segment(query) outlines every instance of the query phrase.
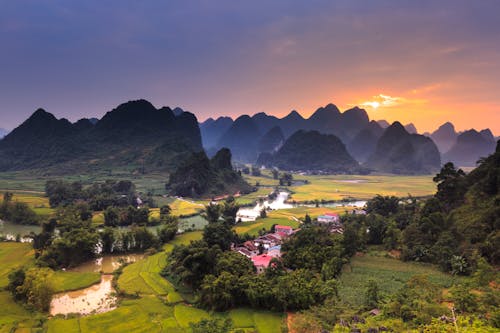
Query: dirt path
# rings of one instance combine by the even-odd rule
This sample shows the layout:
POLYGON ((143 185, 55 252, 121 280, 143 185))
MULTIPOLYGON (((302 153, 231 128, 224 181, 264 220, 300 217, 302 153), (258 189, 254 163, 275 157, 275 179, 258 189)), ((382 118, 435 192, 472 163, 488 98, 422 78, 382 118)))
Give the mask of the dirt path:
POLYGON ((285 313, 287 314, 287 321, 288 333, 296 333, 294 332, 296 331, 292 330, 291 325, 293 321, 294 315, 293 313, 289 312, 285 313))

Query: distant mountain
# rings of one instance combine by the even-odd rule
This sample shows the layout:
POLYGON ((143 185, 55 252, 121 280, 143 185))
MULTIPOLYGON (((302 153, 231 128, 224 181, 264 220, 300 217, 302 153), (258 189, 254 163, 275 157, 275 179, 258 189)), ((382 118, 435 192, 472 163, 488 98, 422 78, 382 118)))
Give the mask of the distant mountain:
POLYGON ((378 120, 377 122, 381 127, 385 129, 386 128, 390 126, 390 124, 385 120, 378 120))
POLYGON ((359 165, 347 151, 344 145, 340 139, 333 135, 322 134, 317 131, 309 131, 299 130, 286 140, 282 147, 274 154, 261 154, 259 160, 259 164, 276 167, 283 170, 298 171, 317 171, 339 173, 347 173, 359 169, 359 165))
POLYGON ((457 166, 476 166, 476 162, 482 157, 490 155, 495 150, 495 139, 489 130, 485 130, 478 132, 475 130, 469 130, 462 133, 457 137, 456 142, 451 148, 450 150, 443 155, 443 162, 451 161, 457 166))
POLYGON ((192 197, 205 197, 210 198, 219 195, 233 195, 239 192, 244 193, 250 192, 251 188, 233 168, 231 161, 231 153, 228 148, 223 148, 215 154, 211 161, 203 151, 192 154, 189 158, 185 159, 171 175, 167 187, 172 195, 192 197))
POLYGON ((433 140, 442 154, 448 151, 455 143, 457 139, 458 134, 456 132, 453 124, 449 122, 446 122, 430 135, 433 140))
POLYGON ((8 131, 2 128, 0 128, 0 139, 1 139, 6 135, 8 134, 8 131))
POLYGON ((65 119, 57 119, 51 114, 41 109, 37 110, 34 114, 0 141, 0 170, 42 169, 48 173, 58 174, 109 168, 135 168, 140 171, 161 170, 170 170, 193 152, 202 150, 201 137, 196 118, 193 114, 185 112, 176 117, 169 107, 158 109, 144 99, 125 103, 112 110, 94 124, 92 120, 82 119, 74 124, 65 119))
POLYGON ((263 112, 255 114, 252 118, 253 122, 257 125, 258 128, 260 133, 264 133, 268 132, 271 128, 278 126, 280 119, 276 117, 271 115, 267 115, 267 114, 263 112))
POLYGON ((300 129, 305 129, 306 127, 306 121, 297 111, 293 110, 286 116, 280 119, 279 124, 279 125, 282 130, 285 137, 288 137, 300 129))
POLYGON ((247 115, 244 115, 237 118, 228 130, 223 135, 219 140, 216 146, 219 148, 229 148, 234 156, 234 159, 240 162, 245 162, 254 163, 258 156, 258 141, 262 133, 260 131, 253 119, 247 115))
MULTIPOLYGON (((315 130, 324 134, 333 134, 340 138, 343 142, 349 142, 363 129, 369 124, 369 119, 365 110, 355 107, 342 113, 334 104, 329 104, 324 107, 318 108, 308 119, 304 119, 298 112, 294 111, 282 118, 271 116, 261 112, 256 114, 250 118, 257 130, 251 134, 254 140, 250 140, 250 145, 247 150, 243 142, 238 143, 238 147, 233 146, 232 150, 235 160, 242 162, 255 162, 250 160, 255 152, 255 147, 253 143, 256 138, 258 142, 262 139, 260 136, 265 134, 272 128, 279 126, 285 138, 300 130, 315 130), (246 155, 246 160, 239 160, 244 155, 246 155)), ((230 141, 219 141, 215 147, 219 148, 225 147, 236 139, 236 131, 233 124, 222 137, 230 138, 230 141)), ((206 132, 205 127, 213 126, 213 122, 209 124, 202 124, 202 133, 206 132)), ((204 140, 205 149, 207 147, 206 140, 204 140)))
POLYGON ((404 126, 407 132, 411 134, 418 134, 418 133, 417 129, 413 123, 409 123, 404 126))
POLYGON ((404 127, 399 122, 395 122, 388 127, 378 141, 376 147, 375 152, 371 155, 366 163, 367 167, 380 172, 385 172, 399 174, 428 174, 433 173, 439 170, 441 164, 439 151, 433 141, 429 138, 422 135, 408 133, 404 127))
POLYGON ((268 131, 260 139, 258 145, 258 150, 261 154, 261 152, 267 152, 272 153, 277 151, 283 144, 285 140, 284 134, 279 126, 275 126, 268 131))
POLYGON ((229 129, 233 123, 233 119, 229 117, 220 117, 215 120, 211 118, 207 119, 207 120, 200 124, 200 129, 202 137, 203 147, 207 149, 215 147, 222 136, 229 129))
POLYGON ((369 156, 371 156, 375 150, 377 142, 382 135, 384 130, 377 121, 372 121, 363 129, 349 142, 348 146, 348 150, 353 157, 358 161, 362 163, 366 162, 369 156))

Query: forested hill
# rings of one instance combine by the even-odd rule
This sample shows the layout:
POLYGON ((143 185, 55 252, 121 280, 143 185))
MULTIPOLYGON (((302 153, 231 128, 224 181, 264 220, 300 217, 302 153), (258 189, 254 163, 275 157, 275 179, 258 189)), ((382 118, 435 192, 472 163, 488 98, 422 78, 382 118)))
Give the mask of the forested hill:
POLYGON ((193 152, 202 151, 201 136, 196 117, 192 113, 176 111, 177 115, 168 107, 157 109, 146 100, 138 100, 121 104, 98 121, 85 119, 80 120, 74 124, 65 119, 59 119, 42 109, 37 110, 32 116, 0 141, 0 171, 35 169, 44 169, 44 173, 59 174, 72 173, 106 168, 121 167, 143 172, 154 171, 170 171, 193 152))
POLYGON ((452 163, 447 163, 434 179, 438 184, 438 190, 434 198, 428 200, 420 213, 420 218, 415 219, 403 232, 403 257, 409 260, 428 261, 440 264, 443 269, 464 273, 474 268, 477 263, 478 255, 487 258, 490 263, 494 265, 500 264, 500 140, 497 144, 495 153, 480 161, 479 166, 467 175, 460 169, 456 170, 452 163))
POLYGON ((299 130, 286 140, 281 148, 274 154, 262 153, 257 163, 271 167, 277 167, 281 169, 299 171, 322 171, 346 173, 359 171, 359 165, 347 151, 345 146, 339 138, 333 135, 322 134, 317 131, 309 131, 299 130))

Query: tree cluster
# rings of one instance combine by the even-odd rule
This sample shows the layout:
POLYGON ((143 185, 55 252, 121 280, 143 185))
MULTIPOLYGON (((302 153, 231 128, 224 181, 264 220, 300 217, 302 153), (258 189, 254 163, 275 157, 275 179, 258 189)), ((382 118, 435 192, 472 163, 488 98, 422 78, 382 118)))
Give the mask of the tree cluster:
POLYGON ((13 200, 14 195, 10 192, 5 192, 3 196, 3 200, 0 204, 0 220, 3 220, 18 224, 36 225, 40 222, 40 218, 26 203, 14 201, 13 200))

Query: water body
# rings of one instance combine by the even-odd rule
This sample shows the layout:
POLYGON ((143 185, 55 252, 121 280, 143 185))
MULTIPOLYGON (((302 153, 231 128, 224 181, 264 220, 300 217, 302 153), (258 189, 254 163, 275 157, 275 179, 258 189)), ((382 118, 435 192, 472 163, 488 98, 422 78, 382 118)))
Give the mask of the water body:
MULTIPOLYGON (((292 204, 286 203, 290 195, 287 191, 281 191, 278 195, 274 201, 265 200, 262 204, 259 201, 254 207, 250 208, 242 208, 238 211, 237 216, 237 220, 241 219, 242 223, 243 222, 255 221, 260 215, 261 210, 264 208, 273 210, 286 209, 298 207, 316 207, 316 204, 292 204)), ((339 202, 319 204, 319 207, 328 207, 332 208, 345 207, 350 207, 361 208, 366 205, 366 201, 353 201, 351 202, 339 202)))
POLYGON ((60 314, 67 315, 72 313, 76 313, 84 315, 95 313, 101 313, 110 311, 116 308, 117 298, 112 283, 113 275, 102 275, 101 282, 84 289, 70 292, 66 292, 53 295, 50 308, 50 314, 55 315, 60 314))
POLYGON ((101 272, 105 274, 110 274, 117 270, 122 264, 127 263, 131 263, 135 262, 144 258, 146 256, 143 254, 128 254, 126 255, 107 255, 88 262, 82 264, 76 267, 69 269, 69 271, 82 272, 80 273, 97 272, 101 272))
POLYGON ((294 206, 291 204, 285 203, 290 194, 287 192, 283 191, 279 192, 275 200, 273 201, 266 200, 261 203, 259 202, 252 208, 242 208, 238 211, 237 216, 237 220, 240 220, 244 222, 255 221, 260 215, 260 213, 264 208, 274 210, 293 208, 294 206))
POLYGON ((21 242, 30 242, 32 238, 24 237, 24 236, 28 235, 32 232, 36 233, 40 233, 42 229, 40 226, 34 225, 22 225, 16 224, 9 222, 0 220, 0 236, 4 236, 7 240, 12 241, 16 240, 17 235, 21 235, 21 242))

